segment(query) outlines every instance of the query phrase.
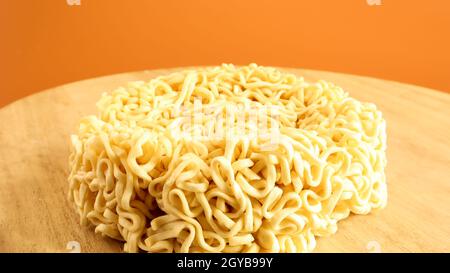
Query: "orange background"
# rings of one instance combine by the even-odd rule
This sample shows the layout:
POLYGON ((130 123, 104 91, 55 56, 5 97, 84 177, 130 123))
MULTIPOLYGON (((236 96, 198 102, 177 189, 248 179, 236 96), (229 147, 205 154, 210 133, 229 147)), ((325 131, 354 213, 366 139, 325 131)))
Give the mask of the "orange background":
POLYGON ((68 82, 107 74, 146 69, 196 65, 209 65, 230 62, 237 64, 257 63, 267 65, 318 69, 365 75, 422 85, 450 92, 450 0, 383 0, 381 6, 369 6, 366 0, 230 0, 226 1, 202 0, 159 0, 81 0, 81 6, 69 6, 65 0, 0 0, 0 106, 31 93, 68 82))

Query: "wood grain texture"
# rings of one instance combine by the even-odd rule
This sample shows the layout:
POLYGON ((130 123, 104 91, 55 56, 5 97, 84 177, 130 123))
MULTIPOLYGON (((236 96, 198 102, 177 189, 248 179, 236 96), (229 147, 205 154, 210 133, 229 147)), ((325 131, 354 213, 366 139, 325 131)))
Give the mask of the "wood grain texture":
MULTIPOLYGON (((370 252, 379 246, 381 252, 450 252, 450 95, 421 87, 363 77, 327 72, 293 69, 284 69, 303 76, 309 81, 324 79, 340 85, 354 97, 363 101, 374 102, 383 113, 388 125, 388 159, 387 176, 389 196, 388 206, 381 212, 364 216, 353 216, 340 222, 338 232, 332 236, 318 239, 317 252, 370 252)), ((69 241, 79 241, 82 252, 121 252, 121 243, 94 234, 93 229, 80 226, 78 217, 67 199, 68 184, 67 179, 70 142, 69 135, 77 130, 77 124, 82 116, 96 113, 95 103, 103 92, 111 90, 132 80, 147 80, 158 75, 175 71, 171 69, 128 73, 87 80, 57 87, 17 101, 0 110, 0 252, 69 252, 66 248, 69 241)))

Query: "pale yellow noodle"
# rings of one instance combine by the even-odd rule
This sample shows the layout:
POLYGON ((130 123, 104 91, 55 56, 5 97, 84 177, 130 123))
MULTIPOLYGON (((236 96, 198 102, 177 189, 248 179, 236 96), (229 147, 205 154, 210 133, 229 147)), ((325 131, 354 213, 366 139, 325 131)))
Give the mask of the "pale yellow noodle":
POLYGON ((74 203, 83 224, 93 224, 96 232, 124 242, 124 250, 128 252, 146 251, 151 252, 310 252, 315 248, 315 236, 326 236, 336 232, 338 221, 348 217, 350 213, 364 214, 383 208, 387 201, 385 174, 386 124, 381 114, 373 104, 360 102, 350 97, 340 88, 328 82, 308 83, 301 78, 272 68, 254 65, 241 67, 226 64, 217 67, 179 72, 159 77, 146 82, 134 82, 103 96, 98 103, 99 116, 89 116, 81 120, 78 134, 72 136, 72 153, 70 157, 69 197, 74 203), (280 131, 279 140, 273 149, 267 146, 270 139, 254 132, 262 124, 269 124, 280 131), (254 111, 227 111, 228 107, 237 105, 254 109, 269 105, 277 107, 276 117, 254 111), (201 101, 202 109, 197 112, 195 97, 201 101), (192 118, 198 126, 190 126, 192 118))

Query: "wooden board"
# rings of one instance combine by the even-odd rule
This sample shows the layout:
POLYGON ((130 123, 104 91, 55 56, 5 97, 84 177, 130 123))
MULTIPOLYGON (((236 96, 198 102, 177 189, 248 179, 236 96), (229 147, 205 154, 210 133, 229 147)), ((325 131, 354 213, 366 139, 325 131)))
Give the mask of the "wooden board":
MULTIPOLYGON (((360 100, 374 102, 383 112, 388 124, 388 164, 387 173, 389 200, 387 208, 379 213, 365 216, 353 216, 339 223, 338 234, 318 240, 317 252, 450 252, 450 95, 424 88, 394 82, 334 73, 305 70, 287 69, 313 81, 323 79, 336 83, 360 100)), ((67 199, 68 184, 66 179, 68 171, 69 135, 76 130, 79 119, 84 115, 96 113, 95 104, 102 92, 111 90, 132 80, 147 80, 158 75, 175 71, 171 69, 128 73, 87 80, 62 86, 22 99, 0 109, 0 252, 68 252, 67 246, 73 241, 79 242, 82 252, 110 252, 121 251, 121 243, 95 235, 91 228, 81 227, 78 218, 67 199)))

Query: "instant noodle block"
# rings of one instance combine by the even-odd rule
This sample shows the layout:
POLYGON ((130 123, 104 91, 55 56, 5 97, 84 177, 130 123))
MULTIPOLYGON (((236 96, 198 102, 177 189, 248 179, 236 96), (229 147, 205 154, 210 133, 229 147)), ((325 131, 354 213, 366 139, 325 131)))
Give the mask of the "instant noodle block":
POLYGON ((374 104, 361 102, 352 98, 341 88, 325 81, 310 83, 297 75, 285 73, 273 68, 252 64, 241 67, 225 64, 221 66, 180 72, 154 78, 148 82, 132 82, 103 96, 98 103, 98 115, 85 117, 81 120, 77 134, 72 135, 72 152, 70 157, 69 196, 80 216, 81 223, 95 226, 95 232, 124 242, 124 252, 312 252, 316 244, 316 237, 331 235, 337 231, 337 223, 351 214, 365 214, 386 207, 387 193, 385 177, 386 155, 386 123, 374 104))

